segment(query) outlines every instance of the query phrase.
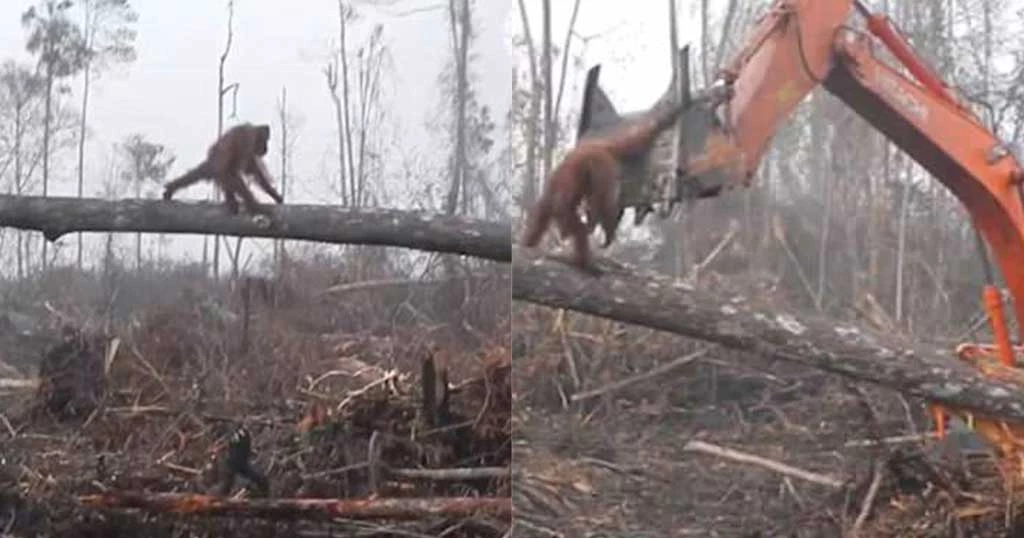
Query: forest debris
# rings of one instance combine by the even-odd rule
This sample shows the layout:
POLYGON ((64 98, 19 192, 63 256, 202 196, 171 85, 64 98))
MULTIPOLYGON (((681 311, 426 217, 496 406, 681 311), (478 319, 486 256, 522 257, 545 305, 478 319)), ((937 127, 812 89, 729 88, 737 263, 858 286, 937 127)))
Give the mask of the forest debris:
POLYGON ((697 452, 712 455, 739 462, 756 465, 773 471, 782 474, 832 488, 839 489, 843 487, 843 482, 830 476, 804 470, 776 461, 755 455, 697 440, 692 440, 687 442, 683 449, 689 452, 697 452))
POLYGON ((197 494, 113 492, 103 494, 80 496, 78 501, 88 507, 99 509, 141 509, 145 511, 208 516, 234 516, 276 519, 344 518, 353 519, 395 519, 410 520, 439 515, 462 518, 484 513, 504 519, 511 518, 511 502, 509 497, 476 497, 341 499, 239 499, 197 494))

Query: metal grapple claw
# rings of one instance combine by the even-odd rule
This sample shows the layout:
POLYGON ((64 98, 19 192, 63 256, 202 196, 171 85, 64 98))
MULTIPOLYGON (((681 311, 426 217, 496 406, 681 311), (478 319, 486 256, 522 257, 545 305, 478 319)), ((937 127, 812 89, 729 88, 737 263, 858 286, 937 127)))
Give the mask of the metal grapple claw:
POLYGON ((684 108, 676 128, 667 129, 659 134, 649 150, 642 157, 622 162, 623 174, 620 195, 621 208, 635 208, 635 223, 640 225, 648 213, 655 211, 663 218, 671 214, 674 207, 680 201, 716 196, 725 189, 742 183, 736 179, 742 168, 742 156, 730 149, 736 146, 725 142, 718 108, 730 96, 731 88, 721 83, 691 95, 689 72, 689 46, 679 49, 678 87, 673 83, 659 99, 647 110, 619 113, 599 83, 600 65, 593 66, 587 74, 577 135, 577 141, 601 137, 648 113, 670 105, 682 99, 684 108))

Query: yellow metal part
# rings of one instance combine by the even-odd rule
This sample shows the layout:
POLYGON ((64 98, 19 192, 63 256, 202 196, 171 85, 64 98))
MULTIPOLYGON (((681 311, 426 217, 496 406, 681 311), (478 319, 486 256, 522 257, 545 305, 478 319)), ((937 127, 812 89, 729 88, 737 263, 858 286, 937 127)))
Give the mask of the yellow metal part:
MULTIPOLYGON (((929 404, 935 423, 937 436, 941 439, 945 437, 946 429, 946 415, 954 415, 960 417, 966 424, 995 449, 1000 461, 1000 468, 1009 486, 1017 484, 1024 485, 1024 424, 1008 422, 1001 419, 996 419, 963 410, 951 408, 937 404, 929 404)), ((1024 390, 1024 371, 1012 366, 1005 365, 1005 352, 1001 353, 998 345, 976 344, 962 344, 955 350, 958 357, 976 368, 984 376, 1008 383, 1020 385, 1024 390)), ((1015 355, 1019 354, 1024 355, 1024 346, 1014 346, 1012 350, 1015 355)))

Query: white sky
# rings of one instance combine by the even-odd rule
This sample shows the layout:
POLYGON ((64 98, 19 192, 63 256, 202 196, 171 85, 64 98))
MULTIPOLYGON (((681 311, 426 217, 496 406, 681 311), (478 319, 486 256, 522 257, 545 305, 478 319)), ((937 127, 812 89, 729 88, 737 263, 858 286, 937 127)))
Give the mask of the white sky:
MULTIPOLYGON (((570 66, 561 108, 563 112, 578 110, 586 70, 599 62, 602 66, 600 83, 619 110, 636 110, 650 106, 667 88, 671 77, 668 4, 666 0, 644 0, 631 2, 581 2, 575 26, 576 37, 571 42, 570 57, 582 56, 582 65, 575 69, 570 66)), ((694 48, 699 45, 698 3, 691 0, 677 0, 679 41, 680 48, 690 42, 694 48)), ((571 17, 573 4, 572 0, 554 0, 552 4, 552 40, 559 49, 563 47, 566 31, 571 17)), ((541 2, 526 0, 532 38, 539 44, 542 37, 542 19, 541 2)), ((508 15, 508 35, 522 32, 518 9, 508 15)), ((553 77, 558 80, 560 64, 557 58, 553 67, 553 77)), ((522 61, 523 55, 517 54, 517 60, 522 61)))

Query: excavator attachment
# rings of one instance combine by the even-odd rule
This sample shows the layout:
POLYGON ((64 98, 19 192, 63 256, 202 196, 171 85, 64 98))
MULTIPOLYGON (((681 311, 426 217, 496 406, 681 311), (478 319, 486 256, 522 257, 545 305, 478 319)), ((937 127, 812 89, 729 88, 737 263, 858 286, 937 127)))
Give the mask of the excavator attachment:
MULTIPOLYGON (((948 408, 938 404, 929 405, 935 423, 937 436, 943 440, 946 436, 947 417, 952 415, 960 418, 995 451, 997 458, 997 465, 1009 490, 1018 490, 1024 487, 1024 424, 1014 423, 961 410, 948 408)), ((1005 364, 999 346, 986 344, 961 344, 956 351, 958 358, 974 367, 983 375, 990 378, 1024 387, 1024 372, 1012 365, 1005 364)), ((1024 346, 1014 346, 1013 351, 1016 356, 1024 356, 1024 346)))
MULTIPOLYGON (((738 173, 734 167, 742 167, 742 161, 720 133, 721 125, 714 111, 728 96, 728 89, 723 84, 691 95, 689 76, 689 45, 679 50, 678 84, 685 108, 675 129, 667 129, 657 136, 651 148, 643 157, 623 162, 623 174, 620 195, 621 209, 634 208, 636 225, 642 223, 646 215, 656 210, 666 216, 679 201, 716 196, 729 183, 728 179, 738 173)), ((674 81, 650 109, 619 113, 599 84, 600 64, 588 70, 576 140, 599 138, 625 126, 646 114, 669 106, 678 99, 674 81)))

